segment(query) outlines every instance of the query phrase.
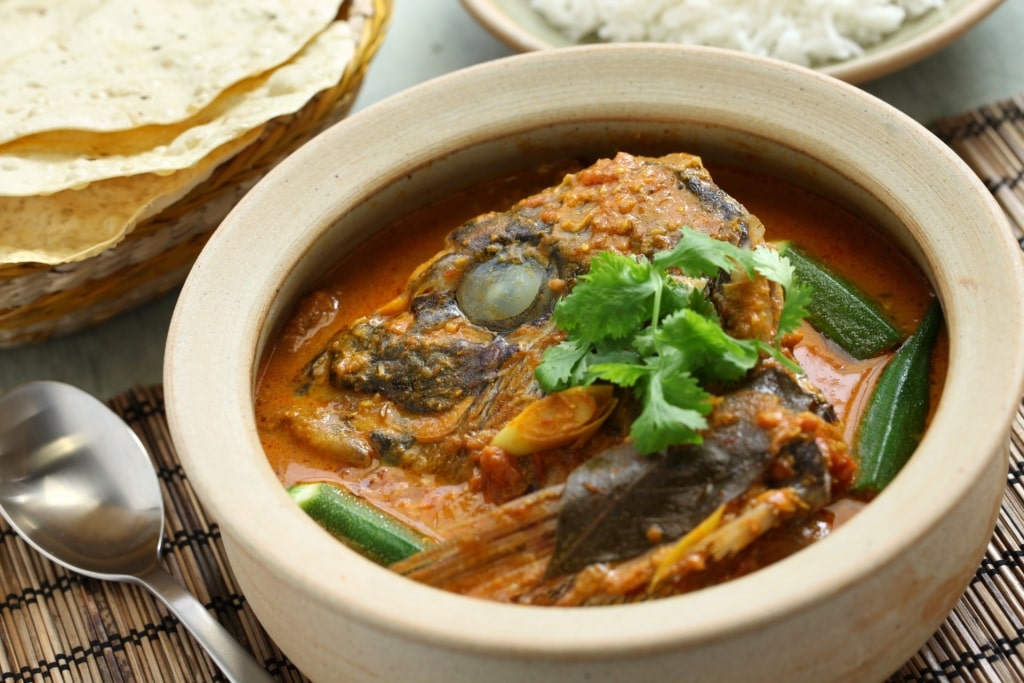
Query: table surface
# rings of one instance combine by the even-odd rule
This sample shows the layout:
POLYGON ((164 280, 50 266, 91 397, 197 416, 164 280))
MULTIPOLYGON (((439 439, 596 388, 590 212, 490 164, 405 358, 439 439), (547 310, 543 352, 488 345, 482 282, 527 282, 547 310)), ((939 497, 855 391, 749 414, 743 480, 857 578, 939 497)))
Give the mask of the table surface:
MULTIPOLYGON (((987 102, 1004 99, 1024 91, 1024 62, 1019 57, 1020 33, 1024 25, 1024 0, 1007 0, 993 14, 947 48, 902 71, 862 85, 863 89, 899 108, 922 123, 964 112, 987 102)), ((101 397, 110 398, 134 386, 162 383, 164 342, 176 299, 175 292, 85 331, 30 346, 0 351, 0 391, 29 380, 48 379, 70 382, 101 397)), ((512 54, 506 47, 477 24, 457 0, 394 0, 394 13, 385 41, 372 65, 355 106, 357 110, 401 90, 449 71, 512 54)))

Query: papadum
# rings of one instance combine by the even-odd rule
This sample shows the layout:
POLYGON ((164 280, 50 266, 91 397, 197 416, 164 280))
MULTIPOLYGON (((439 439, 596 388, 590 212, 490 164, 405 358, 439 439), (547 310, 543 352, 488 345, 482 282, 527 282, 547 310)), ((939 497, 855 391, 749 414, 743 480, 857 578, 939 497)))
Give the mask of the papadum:
POLYGON ((268 121, 296 113, 321 92, 338 85, 355 54, 356 43, 349 23, 337 20, 341 0, 230 0, 226 2, 142 0, 0 0, 0 265, 31 263, 55 265, 88 258, 117 245, 137 224, 161 212, 205 181, 219 166, 259 139, 268 121))
POLYGON ((170 173, 193 165, 215 148, 276 117, 293 113, 306 104, 316 93, 337 84, 354 53, 354 42, 350 26, 344 22, 333 22, 287 63, 276 69, 233 85, 207 107, 184 122, 166 125, 151 125, 127 131, 101 133, 73 130, 43 132, 0 145, 0 196, 24 196, 46 194, 79 187, 98 180, 147 173, 170 173))
POLYGON ((147 174, 107 179, 77 190, 67 190, 47 196, 13 197, 0 197, 0 264, 27 263, 59 264, 93 256, 117 244, 139 222, 154 215, 184 196, 193 188, 207 178, 219 164, 233 156, 256 139, 263 130, 258 127, 242 137, 226 143, 198 163, 184 170, 165 175, 147 174))
POLYGON ((69 129, 100 131, 127 130, 145 125, 177 123, 198 113, 232 84, 274 68, 288 60, 336 18, 339 1, 248 0, 244 2, 196 0, 62 0, 55 2, 18 0, 0 3, 0 46, 0 76, 0 143, 43 131, 69 129), (43 40, 31 40, 16 34, 33 25, 48 32, 43 40))

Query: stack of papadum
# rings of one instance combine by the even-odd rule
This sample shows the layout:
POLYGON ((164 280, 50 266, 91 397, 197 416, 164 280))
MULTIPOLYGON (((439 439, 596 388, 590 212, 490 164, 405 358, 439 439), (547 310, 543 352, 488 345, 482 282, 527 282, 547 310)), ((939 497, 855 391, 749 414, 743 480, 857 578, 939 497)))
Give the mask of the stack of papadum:
POLYGON ((91 257, 117 244, 141 221, 162 211, 207 178, 215 168, 258 138, 268 120, 296 112, 318 93, 338 83, 353 55, 355 42, 350 25, 337 19, 341 0, 0 0, 0 265, 24 263, 59 264, 91 257))

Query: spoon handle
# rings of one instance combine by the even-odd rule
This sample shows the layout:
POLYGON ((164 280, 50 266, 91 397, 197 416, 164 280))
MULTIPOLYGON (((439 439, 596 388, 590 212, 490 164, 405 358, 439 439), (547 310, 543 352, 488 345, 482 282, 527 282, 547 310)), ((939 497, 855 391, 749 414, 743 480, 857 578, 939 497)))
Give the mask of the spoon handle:
POLYGON ((134 578, 160 598, 201 645, 231 683, 270 683, 275 680, 256 661, 249 652, 242 647, 219 622, 215 620, 195 596, 188 591, 160 564, 134 578))

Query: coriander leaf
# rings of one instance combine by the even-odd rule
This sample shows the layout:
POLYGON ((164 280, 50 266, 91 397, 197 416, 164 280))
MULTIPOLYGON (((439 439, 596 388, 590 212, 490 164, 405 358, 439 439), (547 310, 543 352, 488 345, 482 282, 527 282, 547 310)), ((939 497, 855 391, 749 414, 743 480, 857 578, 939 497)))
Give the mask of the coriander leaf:
POLYGON ((619 347, 603 344, 595 346, 589 361, 589 366, 605 363, 638 364, 643 362, 644 358, 633 349, 626 347, 619 347))
POLYGON ((560 328, 576 337, 597 341, 606 338, 625 338, 650 318, 655 295, 662 286, 662 279, 646 260, 638 261, 611 251, 599 253, 592 258, 589 272, 579 278, 571 294, 559 301, 554 312, 554 321, 560 328))
POLYGON ((778 283, 783 287, 785 294, 784 304, 779 316, 777 338, 796 330, 808 314, 807 307, 811 297, 810 289, 800 284, 796 278, 795 270, 791 263, 776 250, 767 246, 760 246, 752 252, 755 270, 763 276, 778 283))
POLYGON ((708 319, 721 323, 718 313, 713 304, 704 291, 693 288, 689 292, 688 308, 708 319))
POLYGON ((775 358, 798 373, 803 371, 781 351, 780 338, 797 327, 805 314, 809 293, 795 281, 793 268, 777 251, 763 247, 750 251, 685 227, 676 248, 656 254, 652 262, 642 257, 636 259, 613 252, 601 252, 592 258, 590 272, 579 278, 573 291, 556 305, 553 322, 566 332, 569 340, 547 350, 535 374, 545 392, 603 381, 633 390, 642 408, 631 429, 631 437, 640 453, 652 453, 674 444, 699 443, 706 424, 704 416, 712 410, 712 396, 703 385, 714 386, 739 380, 757 363, 762 354, 775 358), (779 283, 785 295, 774 345, 755 339, 734 339, 724 331, 719 315, 704 288, 694 287, 689 280, 716 276, 723 270, 753 278, 758 275, 779 283))
MULTIPOLYGON (((653 374, 642 393, 642 410, 631 426, 631 437, 638 452, 642 454, 651 454, 675 444, 694 444, 703 442, 700 432, 707 424, 702 413, 695 409, 675 406, 666 400, 660 375, 653 374)), ((706 401, 711 397, 697 386, 695 381, 693 385, 702 397, 702 401, 706 401)), ((686 380, 675 378, 677 382, 686 380)))
POLYGON ((795 283, 792 286, 785 288, 785 297, 784 304, 779 316, 777 338, 781 337, 798 329, 803 320, 809 315, 807 308, 811 300, 811 288, 795 283))
POLYGON ((783 257, 777 249, 762 245, 752 251, 751 255, 755 270, 763 276, 780 284, 785 288, 791 287, 795 280, 795 270, 789 261, 783 257))
POLYGON ((657 334, 658 329, 652 326, 647 326, 636 333, 631 341, 631 344, 634 351, 644 357, 655 358, 664 351, 659 345, 657 334))
POLYGON ((545 350, 540 363, 535 370, 534 374, 541 388, 546 392, 551 393, 582 384, 586 366, 584 359, 591 351, 591 344, 585 339, 569 339, 545 350))
POLYGON ((682 238, 672 250, 655 254, 654 265, 658 268, 665 269, 676 267, 692 277, 715 277, 721 270, 732 271, 739 265, 752 276, 752 265, 749 261, 750 252, 724 241, 716 239, 711 236, 688 227, 682 227, 682 238))
MULTIPOLYGON (((642 379, 650 375, 653 369, 641 362, 623 363, 603 362, 594 364, 589 367, 589 375, 595 379, 604 380, 622 387, 633 387, 642 379)), ((643 360, 637 357, 637 361, 643 360)))
MULTIPOLYGON (((713 405, 711 400, 711 395, 702 388, 697 378, 689 373, 685 372, 663 372, 658 375, 663 396, 668 403, 675 406, 690 406, 692 410, 701 415, 706 415, 711 412, 713 405)), ((701 419, 700 424, 702 429, 706 424, 701 419)))
POLYGON ((664 320, 657 335, 662 343, 681 350, 687 357, 686 369, 704 378, 716 381, 733 381, 741 379, 756 363, 760 356, 758 342, 751 340, 739 340, 727 335, 718 322, 704 317, 690 310, 684 310, 664 320))
POLYGON ((684 309, 696 309, 703 315, 717 316, 713 306, 707 299, 702 288, 696 288, 689 282, 679 280, 671 276, 666 275, 661 295, 659 313, 662 318, 684 309))

